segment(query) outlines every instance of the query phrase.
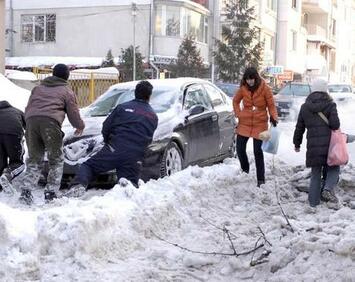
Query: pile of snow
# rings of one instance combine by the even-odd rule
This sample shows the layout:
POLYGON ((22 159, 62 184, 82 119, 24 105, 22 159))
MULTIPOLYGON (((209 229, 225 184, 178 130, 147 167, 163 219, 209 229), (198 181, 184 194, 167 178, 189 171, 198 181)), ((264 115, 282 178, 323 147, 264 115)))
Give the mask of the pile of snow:
POLYGON ((23 71, 6 69, 5 72, 5 77, 9 78, 7 79, 21 80, 32 81, 36 81, 38 80, 36 76, 33 72, 23 71))
POLYGON ((23 111, 25 111, 24 110, 26 106, 30 95, 30 91, 27 90, 20 87, 19 87, 10 81, 1 74, 0 75, 0 100, 4 100, 8 101, 11 105, 23 111))
MULTIPOLYGON (((274 158, 265 153, 266 169, 266 185, 256 188, 255 163, 251 156, 251 174, 242 173, 237 159, 227 159, 224 163, 202 168, 191 167, 170 177, 142 183, 137 190, 131 185, 117 185, 111 190, 90 190, 80 199, 61 198, 50 204, 44 204, 42 188, 34 191, 34 206, 28 207, 18 203, 19 192, 11 196, 0 192, 0 281, 238 281, 242 280, 249 281, 352 281, 355 276, 355 211, 355 180, 354 171, 355 143, 349 144, 351 156, 350 163, 342 169, 337 195, 341 203, 337 205, 322 204, 314 210, 308 207, 307 194, 299 190, 306 190, 309 183, 310 170, 304 167, 305 151, 305 138, 299 154, 293 151, 292 138, 295 122, 285 122, 278 125, 282 133, 278 155, 274 158), (257 245, 258 249, 246 255, 235 256, 231 254, 251 251, 257 245)), ((343 131, 354 135, 353 122, 353 105, 338 106, 343 131)), ((22 102, 22 97, 14 91, 17 87, 0 75, 1 96, 8 92, 7 101, 13 96, 22 102)), ((252 145, 251 140, 248 145, 249 157, 252 145)), ((15 179, 14 186, 19 187, 15 179)))
MULTIPOLYGON (((110 191, 89 191, 86 199, 70 200, 64 198, 43 206, 43 193, 38 190, 35 194, 36 204, 32 207, 19 206, 15 198, 0 194, 0 217, 0 279, 6 281, 21 280, 64 281, 82 280, 95 281, 196 281, 238 281, 242 279, 249 281, 262 281, 267 277, 269 281, 334 280, 350 281, 354 276, 355 242, 354 238, 355 202, 355 186, 345 186, 339 189, 338 194, 344 204, 335 211, 323 203, 315 212, 308 208, 307 195, 296 190, 290 183, 290 177, 294 172, 294 168, 276 159, 274 163, 271 157, 267 157, 267 184, 260 188, 256 188, 254 163, 250 175, 242 174, 237 160, 229 159, 222 164, 204 168, 191 167, 171 177, 149 182, 136 189, 130 185, 123 187, 117 185, 110 191), (228 229, 237 253, 253 249, 256 244, 265 244, 253 254, 237 256, 210 255, 189 252, 169 244, 161 239, 197 252, 233 253, 232 245, 222 228, 228 229), (279 201, 290 222, 289 226, 279 207, 279 201), (262 263, 255 266, 250 265, 251 261, 262 263), (266 259, 258 261, 262 254, 266 255, 266 259), (260 239, 263 231, 265 238, 260 239)), ((345 167, 343 174, 351 178, 354 185, 353 167, 345 167)))

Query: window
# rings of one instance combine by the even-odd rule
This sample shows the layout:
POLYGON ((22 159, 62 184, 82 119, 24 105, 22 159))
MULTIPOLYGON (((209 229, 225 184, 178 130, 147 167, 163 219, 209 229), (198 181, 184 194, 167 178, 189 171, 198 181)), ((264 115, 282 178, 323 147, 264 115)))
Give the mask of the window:
POLYGON ((292 50, 295 51, 297 50, 297 33, 296 31, 292 31, 292 42, 291 47, 292 45, 292 50))
POLYGON ((179 7, 167 6, 166 9, 166 33, 164 33, 168 36, 179 36, 180 34, 180 9, 179 7))
POLYGON ((292 0, 292 8, 296 9, 297 7, 297 0, 292 0))
POLYGON ((274 0, 267 0, 267 8, 271 10, 276 11, 276 1, 274 0))
POLYGON ((274 36, 271 36, 267 34, 265 34, 265 50, 269 50, 273 51, 275 48, 275 41, 274 36))
POLYGON ((220 105, 224 105, 225 103, 225 101, 219 90, 212 86, 208 84, 204 84, 204 86, 209 96, 213 106, 215 107, 220 105))
POLYGON ((54 42, 56 37, 56 14, 47 14, 45 15, 21 15, 21 36, 23 42, 54 42))
POLYGON ((336 20, 334 19, 332 19, 332 35, 335 36, 336 34, 336 20))
POLYGON ((197 41, 207 43, 208 41, 208 17, 204 15, 194 11, 184 8, 180 7, 163 5, 159 5, 156 10, 155 25, 155 31, 157 35, 178 37, 182 38, 186 35, 190 35, 197 41))
POLYGON ((184 109, 188 110, 192 108, 194 106, 199 105, 203 106, 207 109, 211 109, 212 107, 211 103, 208 98, 207 100, 206 94, 202 86, 198 85, 193 85, 189 87, 185 96, 184 103, 184 109))

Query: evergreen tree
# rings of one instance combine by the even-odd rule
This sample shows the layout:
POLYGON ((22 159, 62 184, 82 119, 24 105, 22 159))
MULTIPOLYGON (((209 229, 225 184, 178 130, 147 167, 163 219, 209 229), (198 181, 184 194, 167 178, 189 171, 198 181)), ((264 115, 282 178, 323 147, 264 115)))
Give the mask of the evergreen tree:
POLYGON ((101 67, 114 67, 115 65, 114 61, 114 57, 112 53, 112 51, 113 50, 109 49, 106 56, 105 60, 102 62, 101 67))
POLYGON ((216 50, 213 54, 217 66, 218 78, 226 82, 239 83, 242 77, 244 71, 247 67, 252 66, 259 68, 262 59, 263 43, 259 41, 259 32, 257 28, 252 26, 252 23, 255 18, 255 11, 254 7, 249 7, 249 0, 230 0, 226 5, 226 24, 222 26, 222 40, 216 40, 216 50))
POLYGON ((201 77, 206 69, 203 64, 203 60, 199 51, 192 37, 187 35, 182 42, 180 46, 178 51, 176 64, 175 64, 170 67, 177 77, 201 77))
MULTIPOLYGON (((121 54, 120 58, 121 62, 121 68, 120 68, 122 76, 123 81, 132 81, 133 79, 133 47, 132 45, 125 49, 121 49, 121 54)), ((137 45, 136 50, 136 80, 140 80, 145 78, 143 61, 144 57, 142 55, 139 51, 139 47, 137 45)))

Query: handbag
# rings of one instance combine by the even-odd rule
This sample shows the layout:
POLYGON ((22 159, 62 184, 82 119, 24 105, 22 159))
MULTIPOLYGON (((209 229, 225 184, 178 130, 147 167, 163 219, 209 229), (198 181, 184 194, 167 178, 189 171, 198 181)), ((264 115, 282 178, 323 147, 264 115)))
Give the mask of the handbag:
MULTIPOLYGON (((343 133, 342 133, 340 129, 336 130, 332 130, 331 132, 331 136, 328 150, 327 165, 330 166, 336 166, 345 165, 347 164, 349 160, 349 156, 347 146, 347 135, 343 133)), ((318 112, 318 114, 329 127, 329 121, 325 115, 321 112, 318 112)))

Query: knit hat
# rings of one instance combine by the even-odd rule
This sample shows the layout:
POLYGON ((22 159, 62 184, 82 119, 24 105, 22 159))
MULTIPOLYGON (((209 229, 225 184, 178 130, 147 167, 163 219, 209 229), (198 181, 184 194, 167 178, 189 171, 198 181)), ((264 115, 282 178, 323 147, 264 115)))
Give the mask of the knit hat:
POLYGON ((65 80, 68 80, 70 72, 69 73, 69 68, 64 64, 57 64, 53 69, 53 76, 55 76, 65 80))
POLYGON ((327 81, 323 79, 318 78, 314 80, 311 85, 311 92, 328 92, 328 83, 327 81))

